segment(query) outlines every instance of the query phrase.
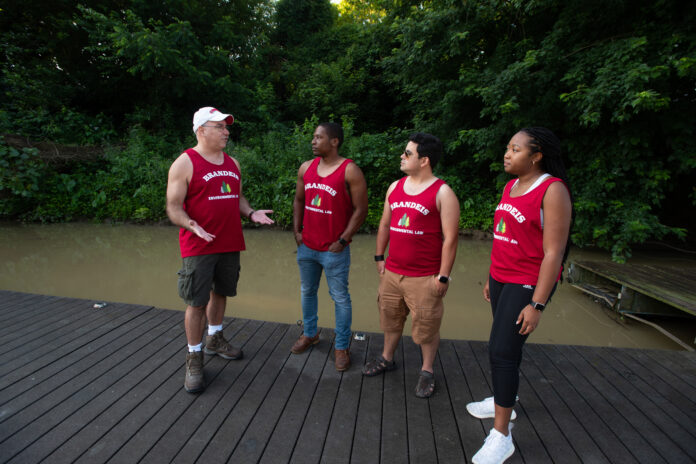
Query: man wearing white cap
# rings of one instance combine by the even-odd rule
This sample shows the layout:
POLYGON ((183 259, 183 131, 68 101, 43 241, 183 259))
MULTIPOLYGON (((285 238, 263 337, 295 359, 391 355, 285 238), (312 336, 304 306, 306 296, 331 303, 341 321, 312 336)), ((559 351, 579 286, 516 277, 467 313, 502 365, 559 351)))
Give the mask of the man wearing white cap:
POLYGON ((223 151, 229 138, 228 126, 235 122, 232 115, 223 113, 212 107, 198 109, 193 118, 193 130, 197 138, 197 145, 181 154, 170 166, 167 190, 167 213, 172 223, 180 227, 179 240, 183 264, 178 281, 179 294, 187 305, 185 316, 185 328, 188 346, 184 387, 190 393, 201 392, 205 387, 203 372, 203 353, 220 356, 226 359, 240 359, 243 355, 241 350, 230 345, 223 335, 222 326, 227 296, 235 296, 240 268, 240 253, 245 247, 241 224, 241 214, 258 224, 273 224, 268 215, 272 210, 253 210, 242 192, 240 164, 223 151), (203 344, 206 316, 208 321, 208 333, 203 344))

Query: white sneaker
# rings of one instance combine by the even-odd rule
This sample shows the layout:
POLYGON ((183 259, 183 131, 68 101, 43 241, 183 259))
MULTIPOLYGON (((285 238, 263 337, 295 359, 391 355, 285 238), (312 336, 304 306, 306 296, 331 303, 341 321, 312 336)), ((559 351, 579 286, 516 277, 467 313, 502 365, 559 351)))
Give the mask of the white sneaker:
MULTIPOLYGON (((473 416, 480 419, 491 418, 495 418, 495 408, 494 397, 489 397, 481 401, 469 403, 466 406, 467 411, 473 416)), ((510 420, 514 420, 517 416, 513 409, 510 420)), ((515 399, 519 399, 518 397, 515 399)))
POLYGON ((509 432, 506 437, 494 428, 492 428, 481 449, 472 457, 472 464, 501 464, 514 453, 514 447, 511 434, 512 424, 509 424, 509 432))

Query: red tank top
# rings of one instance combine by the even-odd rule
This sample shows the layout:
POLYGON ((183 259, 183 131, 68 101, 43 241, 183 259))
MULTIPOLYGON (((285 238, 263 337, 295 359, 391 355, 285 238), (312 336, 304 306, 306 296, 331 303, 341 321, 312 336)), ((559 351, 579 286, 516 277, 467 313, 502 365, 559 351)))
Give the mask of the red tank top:
POLYGON ((527 285, 536 285, 542 260, 544 256, 543 245, 543 230, 541 216, 541 207, 544 196, 549 186, 554 182, 562 182, 560 178, 548 177, 530 191, 518 197, 510 197, 510 191, 516 180, 512 180, 506 184, 502 197, 494 216, 494 237, 491 255, 490 275, 499 282, 527 285))
POLYGON ((391 214, 389 241, 389 251, 385 266, 389 270, 397 274, 414 277, 438 274, 440 269, 443 238, 440 215, 437 209, 436 196, 443 182, 440 178, 418 195, 408 195, 403 188, 407 176, 398 181, 396 186, 388 198, 391 214))
POLYGON ((189 216, 208 232, 216 236, 211 242, 207 242, 186 229, 181 228, 179 232, 179 239, 182 258, 191 256, 239 251, 246 249, 242 232, 239 205, 240 181, 240 172, 235 162, 225 153, 223 164, 215 165, 205 160, 199 153, 192 149, 185 150, 193 165, 193 172, 183 207, 189 216))
POLYGON ((348 165, 353 160, 347 159, 333 172, 325 177, 319 176, 317 168, 321 158, 316 156, 306 171, 303 177, 305 193, 305 205, 304 209, 302 239, 304 244, 311 249, 319 251, 327 251, 331 243, 337 241, 345 229, 353 213, 353 205, 345 183, 345 171, 348 165))

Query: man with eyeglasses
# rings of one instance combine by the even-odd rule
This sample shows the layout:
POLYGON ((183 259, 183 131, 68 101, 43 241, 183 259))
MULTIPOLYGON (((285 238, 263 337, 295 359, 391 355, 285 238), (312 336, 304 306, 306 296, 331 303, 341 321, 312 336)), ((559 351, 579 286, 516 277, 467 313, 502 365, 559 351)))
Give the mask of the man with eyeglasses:
POLYGON ((246 249, 241 224, 241 215, 258 224, 273 224, 268 215, 272 210, 253 210, 243 194, 239 162, 223 152, 229 137, 228 126, 235 122, 232 115, 223 113, 212 107, 203 107, 193 115, 193 128, 198 144, 181 154, 172 164, 169 171, 167 191, 167 213, 172 223, 180 227, 179 240, 183 264, 178 280, 179 295, 187 305, 184 322, 188 346, 184 387, 190 393, 201 392, 205 387, 203 370, 204 354, 220 356, 225 359, 240 359, 243 355, 242 350, 231 345, 223 336, 222 327, 227 297, 236 295, 240 266, 240 251, 246 249), (206 317, 208 322, 208 333, 203 344, 206 317))
POLYGON ((371 360, 363 368, 363 375, 373 376, 396 368, 394 356, 408 313, 412 318, 412 339, 421 348, 422 363, 415 389, 416 397, 429 398, 435 390, 435 382, 433 365, 440 341, 439 331, 444 311, 443 300, 448 288, 457 247, 460 211, 458 199, 453 191, 445 182, 434 175, 433 170, 444 153, 442 142, 432 134, 416 133, 410 136, 400 161, 400 169, 406 176, 392 183, 387 192, 377 237, 375 261, 380 280, 378 295, 380 326, 384 333, 383 353, 371 360), (387 244, 389 252, 385 262, 387 244))

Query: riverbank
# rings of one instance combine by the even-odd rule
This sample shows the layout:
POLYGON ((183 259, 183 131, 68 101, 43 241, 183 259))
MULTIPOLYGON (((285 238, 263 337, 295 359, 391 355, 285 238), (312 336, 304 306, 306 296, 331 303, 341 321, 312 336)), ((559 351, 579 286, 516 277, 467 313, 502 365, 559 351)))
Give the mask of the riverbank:
MULTIPOLYGON (((4 257, 0 273, 0 288, 33 293, 150 305, 162 308, 183 309, 183 305, 176 292, 176 273, 181 264, 178 247, 178 228, 171 226, 82 224, 69 224, 0 226, 0 254, 4 257)), ((237 297, 229 299, 227 316, 264 319, 285 323, 294 323, 301 318, 298 269, 296 263, 294 237, 287 231, 250 228, 245 230, 247 250, 242 255, 242 270, 237 297)), ((653 329, 636 322, 623 320, 566 283, 560 286, 531 342, 645 348, 680 349, 677 345, 653 329)), ((492 319, 489 308, 481 293, 489 265, 490 241, 463 238, 459 240, 457 260, 452 275, 453 281, 445 301, 444 338, 487 341, 492 319)), ((350 289, 353 302, 353 331, 378 332, 379 327, 375 300, 378 282, 374 262, 374 235, 358 234, 351 245, 352 261, 350 279, 350 289)), ((333 306, 325 284, 322 280, 319 297, 319 324, 330 328, 334 323, 333 306)), ((673 321, 665 321, 666 326, 683 340, 693 344, 696 326, 673 321)), ((668 260, 682 264, 694 262, 677 253, 637 255, 633 260, 668 260)), ((573 249, 570 258, 609 260, 607 253, 573 249)))

